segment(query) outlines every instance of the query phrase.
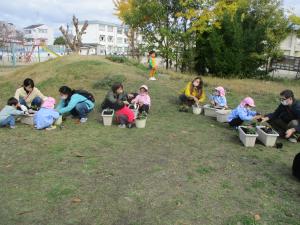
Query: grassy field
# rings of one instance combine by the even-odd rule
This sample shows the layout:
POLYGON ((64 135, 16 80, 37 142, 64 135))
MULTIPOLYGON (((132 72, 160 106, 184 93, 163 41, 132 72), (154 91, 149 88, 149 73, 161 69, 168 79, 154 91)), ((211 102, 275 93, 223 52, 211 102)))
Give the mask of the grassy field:
MULTIPOLYGON (((65 123, 63 128, 50 131, 36 131, 31 127, 19 124, 15 130, 0 129, 0 194, 1 198, 0 211, 0 225, 100 225, 104 224, 127 225, 188 225, 192 224, 209 225, 300 225, 300 183, 291 176, 291 166, 294 155, 299 151, 299 146, 281 140, 284 149, 267 148, 260 144, 250 149, 242 147, 236 133, 227 126, 207 117, 178 112, 177 99, 178 92, 191 77, 173 73, 163 74, 158 82, 150 82, 146 80, 147 72, 144 68, 114 63, 102 58, 73 56, 58 59, 8 72, 0 77, 0 100, 3 107, 7 98, 13 95, 16 88, 20 86, 24 78, 31 77, 36 81, 38 87, 47 95, 58 98, 58 88, 62 85, 66 84, 74 88, 84 88, 94 93, 97 101, 97 109, 102 101, 107 89, 94 86, 106 76, 121 75, 126 76, 125 87, 127 91, 136 91, 141 84, 147 84, 150 88, 153 105, 147 123, 147 129, 119 129, 115 126, 105 127, 99 122, 100 116, 97 110, 92 113, 87 124, 79 125, 69 118, 65 123)), ((205 77, 208 92, 214 85, 223 85, 229 90, 228 97, 229 104, 234 108, 242 98, 249 95, 255 99, 258 110, 262 113, 272 111, 278 103, 278 94, 282 89, 292 88, 300 98, 300 83, 293 81, 281 81, 229 80, 205 77)))

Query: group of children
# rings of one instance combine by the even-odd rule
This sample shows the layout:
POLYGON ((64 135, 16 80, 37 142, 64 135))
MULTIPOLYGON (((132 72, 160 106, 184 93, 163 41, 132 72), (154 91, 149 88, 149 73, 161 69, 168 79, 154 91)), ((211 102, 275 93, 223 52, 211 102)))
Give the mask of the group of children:
MULTIPOLYGON (((26 79, 23 83, 23 87, 17 90, 16 94, 19 99, 15 98, 16 96, 8 99, 7 104, 0 112, 0 127, 5 127, 7 126, 13 129, 15 128, 16 119, 25 116, 31 116, 33 119, 33 123, 36 129, 40 130, 45 129, 49 130, 57 128, 54 124, 59 125, 62 119, 63 114, 70 113, 74 116, 79 116, 81 122, 83 123, 87 121, 87 115, 94 107, 93 101, 84 93, 75 92, 66 86, 62 86, 59 91, 60 92, 61 100, 57 107, 55 109, 56 100, 52 97, 45 97, 34 85, 33 81, 30 79, 26 79), (28 80, 30 81, 28 85, 28 80)), ((114 108, 116 111, 116 117, 120 128, 131 127, 136 117, 132 109, 129 108, 129 102, 139 110, 139 113, 148 113, 151 105, 151 99, 149 95, 149 90, 146 85, 142 85, 139 89, 139 93, 130 94, 130 98, 124 98, 119 100, 119 96, 123 91, 123 86, 121 83, 116 90, 113 85, 112 91, 112 95, 105 99, 112 102, 105 108, 114 108), (117 99, 113 99, 115 95, 117 99)))

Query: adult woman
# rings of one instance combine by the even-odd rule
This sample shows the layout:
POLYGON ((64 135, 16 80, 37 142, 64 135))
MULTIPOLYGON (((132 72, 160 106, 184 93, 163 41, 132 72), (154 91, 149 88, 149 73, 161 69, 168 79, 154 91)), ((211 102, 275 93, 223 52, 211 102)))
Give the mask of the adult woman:
POLYGON ((204 102, 206 98, 205 92, 203 86, 203 81, 201 77, 197 77, 187 84, 185 88, 181 91, 181 95, 179 97, 180 102, 185 106, 190 106, 194 104, 204 103, 204 102))
POLYGON ((124 90, 124 88, 122 84, 120 83, 116 83, 112 85, 111 89, 107 94, 102 104, 101 103, 101 108, 104 109, 110 108, 116 110, 120 109, 124 104, 128 105, 130 100, 133 99, 134 95, 132 94, 127 94, 124 90))
POLYGON ((36 109, 40 108, 42 101, 46 99, 46 95, 45 97, 38 88, 36 88, 33 80, 29 78, 28 78, 24 80, 23 83, 22 87, 16 90, 15 95, 14 97, 21 103, 19 104, 26 106, 27 108, 31 108, 36 109))
POLYGON ((93 110, 94 106, 94 105, 93 101, 88 98, 89 97, 82 95, 79 91, 78 93, 74 90, 67 86, 61 86, 59 90, 61 100, 56 109, 59 113, 63 115, 63 114, 70 113, 75 117, 79 118, 81 123, 85 123, 87 120, 87 115, 93 110))

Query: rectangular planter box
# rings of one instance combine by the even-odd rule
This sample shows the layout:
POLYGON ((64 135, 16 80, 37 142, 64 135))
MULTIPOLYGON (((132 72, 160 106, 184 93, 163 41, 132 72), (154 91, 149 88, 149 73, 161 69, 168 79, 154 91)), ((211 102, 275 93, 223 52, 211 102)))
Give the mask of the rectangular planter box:
POLYGON ((34 124, 34 115, 28 115, 26 116, 22 116, 20 122, 24 124, 33 126, 34 124))
POLYGON ((106 109, 102 111, 102 117, 104 126, 111 126, 112 124, 114 113, 114 109, 111 115, 105 115, 105 112, 109 111, 106 109))
POLYGON ((228 118, 231 112, 231 110, 218 110, 216 111, 217 117, 217 121, 222 122, 220 123, 224 123, 228 122, 228 118))
POLYGON ((257 132, 256 134, 247 134, 241 129, 243 128, 247 128, 244 126, 239 126, 238 128, 239 134, 239 138, 246 148, 247 147, 254 147, 255 145, 256 139, 258 136, 257 132))
POLYGON ((265 146, 272 147, 274 146, 279 135, 277 132, 273 130, 274 134, 268 134, 263 131, 262 128, 265 128, 265 126, 257 126, 256 129, 257 127, 258 138, 265 146))
POLYGON ((193 114, 198 115, 200 115, 201 114, 203 110, 202 106, 192 105, 193 114))
POLYGON ((214 117, 216 118, 217 116, 217 112, 216 114, 217 109, 214 108, 209 105, 204 105, 204 114, 205 116, 214 117))

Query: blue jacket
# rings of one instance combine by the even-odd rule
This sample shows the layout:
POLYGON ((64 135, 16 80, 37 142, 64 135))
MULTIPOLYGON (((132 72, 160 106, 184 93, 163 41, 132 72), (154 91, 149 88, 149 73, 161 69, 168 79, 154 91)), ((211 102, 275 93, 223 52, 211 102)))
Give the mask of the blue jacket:
POLYGON ((210 99, 216 103, 218 105, 222 107, 226 106, 227 105, 227 101, 225 96, 212 95, 211 97, 210 95, 210 99))
POLYGON ((239 118, 244 121, 249 121, 253 120, 253 117, 257 115, 256 111, 252 111, 247 109, 248 108, 242 107, 240 104, 238 107, 233 110, 232 111, 228 118, 228 122, 230 122, 234 119, 239 118))
POLYGON ((56 120, 59 118, 59 113, 53 109, 42 108, 37 112, 35 113, 34 118, 34 123, 37 129, 42 129, 50 127, 54 122, 56 120))
POLYGON ((65 100, 61 100, 56 109, 60 114, 64 114, 69 112, 76 107, 77 104, 80 103, 85 102, 89 110, 92 110, 94 107, 94 103, 85 97, 79 94, 73 94, 67 106, 65 106, 65 100))
POLYGON ((6 119, 10 116, 13 116, 24 115, 24 112, 16 109, 16 107, 12 106, 10 106, 6 105, 0 112, 0 121, 2 121, 6 119))

